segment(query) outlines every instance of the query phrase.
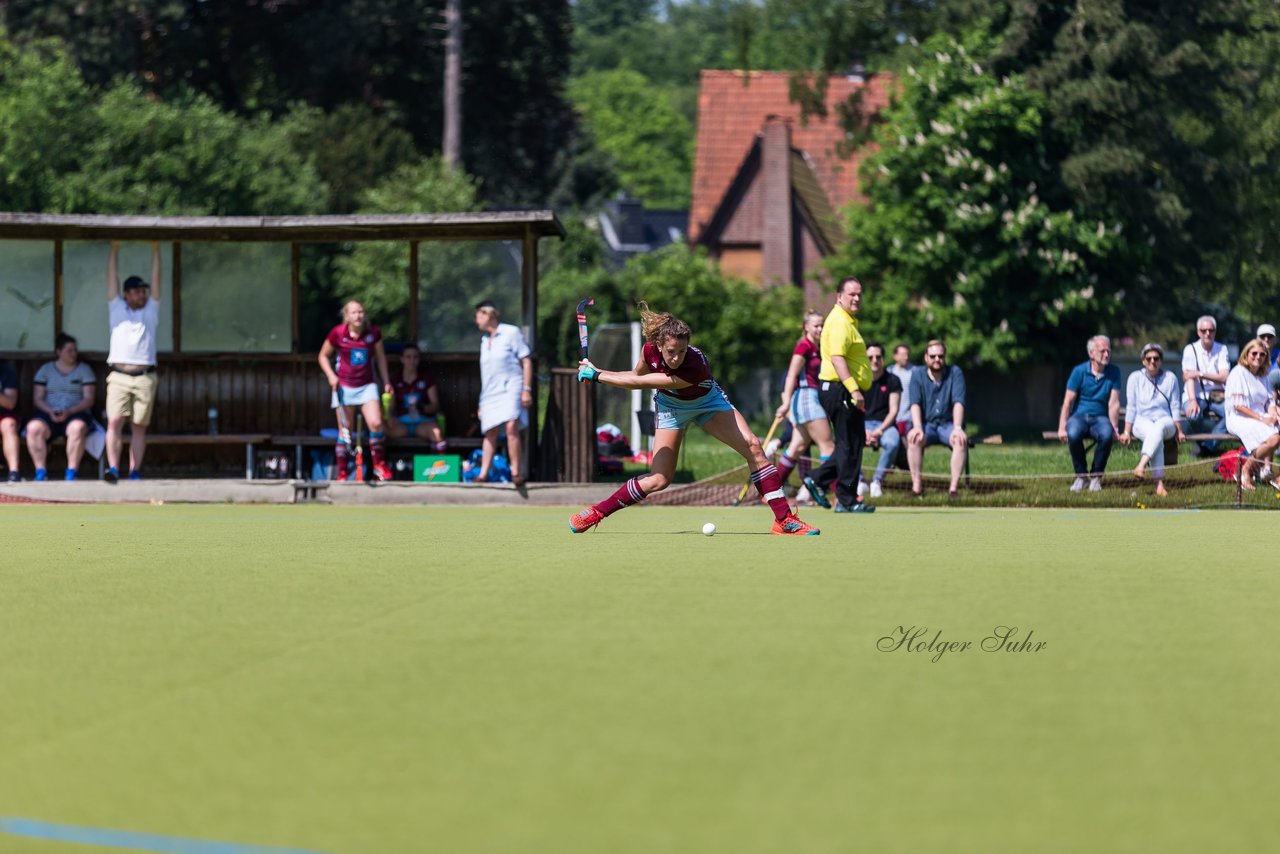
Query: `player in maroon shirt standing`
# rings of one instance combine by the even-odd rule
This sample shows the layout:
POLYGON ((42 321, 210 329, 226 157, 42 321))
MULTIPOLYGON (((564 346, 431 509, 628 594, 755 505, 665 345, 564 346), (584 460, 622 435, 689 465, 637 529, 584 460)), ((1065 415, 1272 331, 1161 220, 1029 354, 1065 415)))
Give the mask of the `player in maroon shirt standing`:
MULTIPOLYGON (((812 443, 818 443, 820 459, 824 461, 833 453, 834 443, 829 423, 818 397, 818 373, 821 365, 820 338, 825 316, 810 309, 804 316, 803 334, 794 348, 782 394, 782 402, 775 413, 776 420, 790 416, 795 427, 792 440, 780 456, 778 468, 783 484, 812 443)), ((801 477, 808 473, 802 467, 801 477)))
POLYGON ((751 471, 751 480, 775 514, 772 534, 791 535, 815 535, 821 533, 795 516, 785 498, 777 470, 765 457, 760 442, 739 412, 732 406, 712 375, 706 356, 698 348, 690 346, 691 331, 687 324, 668 313, 654 313, 642 302, 640 306, 644 345, 641 359, 633 371, 619 372, 601 371, 587 360, 580 362, 578 381, 594 381, 626 389, 649 389, 655 392, 655 447, 649 474, 631 478, 610 497, 570 517, 570 529, 578 534, 595 526, 612 513, 641 501, 645 496, 666 488, 672 481, 685 428, 695 422, 710 434, 742 455, 751 471))
MULTIPOLYGON (((363 304, 353 299, 345 305, 342 313, 343 321, 329 332, 318 356, 319 365, 325 374, 332 390, 331 407, 336 411, 339 405, 338 392, 340 385, 348 424, 354 421, 354 407, 359 406, 370 433, 370 447, 374 474, 379 480, 390 481, 393 475, 387 465, 380 391, 374 377, 374 360, 383 380, 383 390, 390 395, 393 391, 380 329, 367 322, 363 304), (335 353, 337 369, 333 367, 335 353)), ((349 479, 349 457, 347 447, 341 436, 335 446, 339 482, 349 479)), ((339 432, 343 429, 343 419, 338 417, 339 432)))

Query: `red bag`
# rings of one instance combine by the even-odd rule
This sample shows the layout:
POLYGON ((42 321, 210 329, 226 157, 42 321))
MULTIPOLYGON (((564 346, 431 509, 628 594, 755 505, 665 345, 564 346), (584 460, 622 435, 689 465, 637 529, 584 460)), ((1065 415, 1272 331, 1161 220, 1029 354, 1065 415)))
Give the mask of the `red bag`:
POLYGON ((1222 453, 1214 468, 1224 480, 1231 482, 1236 481, 1237 473, 1241 459, 1245 453, 1242 449, 1235 449, 1222 453))

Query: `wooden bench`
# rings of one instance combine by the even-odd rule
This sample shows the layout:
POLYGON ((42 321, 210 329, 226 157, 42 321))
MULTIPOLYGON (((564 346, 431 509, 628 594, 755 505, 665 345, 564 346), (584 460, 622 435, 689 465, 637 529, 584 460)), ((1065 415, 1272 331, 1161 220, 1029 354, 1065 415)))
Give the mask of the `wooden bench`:
MULTIPOLYGON (((221 447, 244 444, 245 450, 245 479, 254 479, 254 451, 256 446, 265 443, 270 438, 266 433, 206 434, 156 434, 148 433, 145 440, 148 448, 155 446, 186 446, 221 447)), ((106 450, 98 461, 100 479, 106 469, 106 450)), ((122 434, 123 443, 126 447, 131 440, 130 429, 126 426, 122 434)), ((122 468, 127 465, 125 456, 122 451, 122 468)))
MULTIPOLYGON (((333 448, 336 442, 333 438, 316 434, 310 435, 276 436, 266 437, 266 445, 282 447, 294 447, 294 467, 295 477, 302 478, 303 466, 303 452, 305 448, 333 448)), ((435 453, 433 442, 415 437, 387 438, 386 443, 388 451, 411 450, 426 453, 435 453)), ((445 437, 446 452, 463 454, 481 446, 482 441, 481 437, 445 437)))
MULTIPOLYGON (((1206 442, 1211 441, 1237 445, 1241 443, 1239 438, 1229 433, 1190 433, 1185 435, 1185 441, 1190 442, 1206 442)), ((1178 456, 1178 443, 1176 437, 1165 440, 1165 465, 1170 466, 1177 464, 1178 456)), ((1057 431, 1046 430, 1041 434, 1045 440, 1060 441, 1057 431)), ((1085 437, 1086 452, 1092 443, 1092 437, 1085 437)))

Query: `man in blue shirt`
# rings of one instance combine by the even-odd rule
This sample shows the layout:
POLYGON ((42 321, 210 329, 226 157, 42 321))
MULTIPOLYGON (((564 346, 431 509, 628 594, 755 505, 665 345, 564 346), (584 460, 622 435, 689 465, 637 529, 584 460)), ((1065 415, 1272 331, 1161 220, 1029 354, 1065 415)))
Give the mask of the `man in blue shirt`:
POLYGON ((929 444, 945 444, 951 447, 951 473, 949 496, 957 497, 960 477, 963 472, 968 450, 968 439, 963 427, 966 402, 966 385, 963 373, 957 366, 946 364, 946 348, 943 342, 935 339, 926 344, 924 369, 913 371, 909 393, 912 427, 908 434, 908 461, 912 482, 912 495, 922 495, 922 465, 924 450, 929 444))
POLYGON ((1102 475, 1105 470, 1113 442, 1119 431, 1118 422, 1120 402, 1119 391, 1121 376, 1119 369, 1110 363, 1110 342, 1108 336, 1096 335, 1087 342, 1088 360, 1076 366, 1069 376, 1060 415, 1058 438, 1068 444, 1075 475, 1070 491, 1078 492, 1084 489, 1087 479, 1089 491, 1100 491, 1102 475), (1092 466, 1087 469, 1084 441, 1091 436, 1095 442, 1092 466))

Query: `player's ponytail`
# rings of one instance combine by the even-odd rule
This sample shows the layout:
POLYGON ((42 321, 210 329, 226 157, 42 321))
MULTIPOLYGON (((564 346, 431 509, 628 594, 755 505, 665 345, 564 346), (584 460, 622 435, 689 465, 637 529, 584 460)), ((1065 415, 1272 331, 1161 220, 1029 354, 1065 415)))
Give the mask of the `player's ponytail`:
POLYGON ((688 341, 691 336, 691 331, 688 325, 683 321, 666 312, 660 313, 651 311, 646 302, 640 300, 637 304, 640 310, 642 332, 644 339, 648 342, 660 345, 664 341, 669 338, 688 341))

